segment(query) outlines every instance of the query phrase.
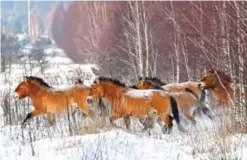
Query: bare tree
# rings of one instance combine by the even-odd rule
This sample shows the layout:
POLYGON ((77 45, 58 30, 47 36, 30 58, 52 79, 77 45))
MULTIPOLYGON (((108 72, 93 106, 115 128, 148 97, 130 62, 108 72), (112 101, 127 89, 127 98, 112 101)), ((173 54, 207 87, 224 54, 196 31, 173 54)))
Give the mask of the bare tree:
POLYGON ((122 47, 121 49, 128 54, 129 60, 125 60, 125 62, 128 66, 132 68, 136 76, 136 78, 139 76, 156 76, 157 68, 156 70, 157 64, 157 57, 158 53, 156 48, 154 46, 153 32, 151 28, 150 27, 150 21, 152 17, 152 13, 149 12, 149 10, 150 4, 143 2, 128 2, 127 10, 127 14, 124 17, 124 24, 125 22, 124 29, 124 37, 127 45, 123 46, 122 47))

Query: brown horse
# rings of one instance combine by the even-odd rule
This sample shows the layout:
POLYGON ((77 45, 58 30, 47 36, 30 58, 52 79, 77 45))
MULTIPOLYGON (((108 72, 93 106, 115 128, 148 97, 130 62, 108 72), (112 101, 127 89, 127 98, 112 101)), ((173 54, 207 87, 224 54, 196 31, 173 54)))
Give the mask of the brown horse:
POLYGON ((14 92, 14 98, 17 99, 22 99, 26 97, 30 97, 33 105, 34 106, 34 110, 27 115, 22 124, 25 124, 26 121, 33 117, 45 114, 47 114, 50 124, 54 124, 55 120, 55 114, 58 113, 67 112, 69 108, 73 104, 77 104, 79 107, 80 111, 82 111, 85 115, 89 115, 89 106, 86 101, 86 96, 88 96, 89 90, 89 89, 84 87, 81 85, 75 85, 72 87, 68 89, 62 90, 56 90, 50 86, 40 78, 31 76, 26 76, 22 82, 18 85, 14 92))
POLYGON ((126 128, 129 129, 130 125, 130 116, 136 117, 141 119, 145 119, 147 115, 155 110, 163 122, 167 125, 162 127, 163 133, 167 129, 172 129, 172 119, 171 115, 173 114, 173 116, 178 126, 179 130, 185 132, 185 130, 180 124, 179 115, 176 100, 171 96, 164 91, 156 90, 138 90, 126 87, 125 85, 117 80, 112 79, 103 77, 98 78, 100 79, 95 80, 93 84, 90 87, 90 91, 88 101, 90 104, 94 98, 99 98, 103 97, 108 100, 110 104, 113 111, 111 116, 110 121, 112 125, 117 126, 114 122, 116 120, 123 117, 125 122, 126 128))
POLYGON ((207 89, 211 90, 213 95, 212 95, 215 100, 216 104, 214 105, 221 107, 226 107, 233 106, 234 92, 231 86, 231 78, 223 72, 215 70, 210 70, 200 81, 200 87, 203 89, 207 89))
POLYGON ((186 119, 190 120, 194 125, 196 122, 194 118, 195 114, 195 111, 201 111, 205 114, 212 120, 212 116, 208 109, 199 99, 200 96, 206 93, 201 93, 201 92, 198 86, 199 83, 193 82, 187 82, 174 84, 170 84, 163 86, 152 81, 153 78, 147 77, 143 78, 139 78, 139 81, 137 85, 137 88, 142 89, 159 89, 164 90, 171 94, 176 100, 178 104, 180 110, 185 119, 186 119))

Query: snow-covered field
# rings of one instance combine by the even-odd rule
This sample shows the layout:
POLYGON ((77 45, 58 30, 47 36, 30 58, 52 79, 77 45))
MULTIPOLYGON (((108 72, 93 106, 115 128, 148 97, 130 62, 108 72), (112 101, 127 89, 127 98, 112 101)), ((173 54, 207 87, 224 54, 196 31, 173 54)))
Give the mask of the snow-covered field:
POLYGON ((46 129, 40 130, 41 134, 47 134, 47 132, 51 132, 44 138, 36 140, 32 139, 33 133, 29 133, 39 131, 35 129, 26 129, 22 130, 19 125, 14 126, 5 126, 0 129, 0 141, 1 159, 79 159, 77 160, 86 159, 90 160, 105 159, 124 159, 122 160, 129 159, 157 159, 161 160, 186 159, 190 160, 195 159, 246 159, 247 145, 247 135, 238 135, 230 136, 226 138, 217 136, 214 132, 210 133, 210 131, 205 132, 199 131, 193 133, 193 130, 188 134, 179 133, 177 130, 168 135, 163 135, 157 131, 149 136, 146 134, 135 131, 128 131, 121 129, 110 129, 107 131, 102 131, 101 133, 85 134, 72 136, 64 135, 62 137, 57 127, 47 127, 46 129))
MULTIPOLYGON (((56 88, 60 88, 67 87, 73 84, 78 77, 84 80, 87 85, 97 76, 91 68, 98 69, 96 65, 89 64, 85 65, 74 64, 62 54, 57 58, 47 57, 50 62, 45 67, 43 71, 35 63, 19 64, 12 65, 6 72, 0 74, 0 100, 1 104, 0 111, 0 159, 20 159, 24 160, 31 159, 52 159, 99 160, 127 160, 137 160, 141 159, 146 160, 175 160, 196 159, 200 160, 229 159, 247 159, 247 135, 243 134, 222 135, 219 131, 219 123, 216 118, 213 122, 205 117, 198 118, 196 127, 189 123, 182 123, 190 131, 187 133, 182 133, 177 129, 175 123, 173 131, 169 135, 162 133, 160 127, 156 124, 154 129, 149 132, 141 132, 142 128, 137 119, 132 119, 133 124, 131 130, 119 129, 110 127, 106 128, 99 128, 92 132, 93 125, 84 117, 78 113, 75 120, 70 127, 78 128, 71 133, 69 130, 69 125, 63 117, 58 117, 56 126, 49 126, 45 117, 32 118, 30 125, 23 129, 19 125, 28 112, 32 109, 28 100, 14 101, 12 97, 13 91, 24 75, 29 75, 38 76, 42 78, 52 86, 56 88)), ((121 118, 117 123, 124 128, 121 118)))

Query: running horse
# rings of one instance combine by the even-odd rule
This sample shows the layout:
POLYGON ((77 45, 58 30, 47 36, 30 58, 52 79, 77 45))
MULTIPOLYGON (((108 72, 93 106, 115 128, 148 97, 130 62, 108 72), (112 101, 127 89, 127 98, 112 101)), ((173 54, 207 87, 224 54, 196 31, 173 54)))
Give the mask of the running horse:
POLYGON ((234 95, 234 91, 231 86, 231 82, 232 82, 231 78, 223 72, 222 71, 211 69, 213 70, 208 71, 206 75, 199 81, 200 85, 199 85, 201 89, 206 89, 211 90, 212 94, 212 96, 215 100, 215 106, 222 107, 228 107, 233 106, 234 95))
POLYGON ((137 88, 142 89, 158 89, 167 91, 170 94, 175 98, 178 104, 178 106, 184 118, 191 121, 194 124, 196 124, 195 118, 195 112, 201 111, 211 119, 212 119, 212 116, 208 108, 204 105, 202 101, 205 99, 205 90, 201 90, 199 87, 199 83, 197 82, 191 82, 175 83, 164 85, 163 84, 165 83, 160 80, 159 81, 163 83, 156 83, 158 82, 156 76, 155 78, 151 77, 145 77, 143 78, 139 78, 139 81, 137 85, 137 88), (155 81, 152 80, 155 79, 155 81))
POLYGON ((188 92, 192 94, 198 99, 203 102, 205 99, 205 90, 203 90, 199 87, 199 83, 198 82, 188 81, 190 82, 174 83, 166 84, 166 83, 162 81, 155 77, 140 77, 138 81, 137 88, 146 89, 154 88, 155 89, 163 89, 167 91, 168 92, 174 93, 183 92, 188 92))
POLYGON ((37 77, 31 76, 25 76, 24 79, 17 87, 14 91, 14 98, 17 99, 22 99, 28 97, 30 97, 34 108, 34 110, 28 114, 22 123, 23 126, 27 121, 36 116, 47 114, 49 122, 52 126, 55 122, 55 114, 59 113, 68 112, 68 110, 70 106, 71 108, 72 104, 77 104, 79 108, 80 111, 84 113, 85 116, 89 115, 90 117, 90 113, 89 106, 86 101, 86 97, 88 96, 89 90, 89 89, 81 85, 75 85, 70 88, 62 90, 57 90, 53 88, 49 85, 42 79, 37 77))
POLYGON ((94 99, 100 98, 104 97, 109 103, 112 109, 112 114, 110 118, 110 122, 113 126, 117 125, 113 122, 119 118, 123 118, 127 129, 129 129, 131 124, 130 121, 130 116, 132 116, 141 119, 145 119, 150 112, 157 111, 157 114, 165 124, 162 129, 163 133, 164 132, 170 131, 173 125, 172 122, 172 114, 177 124, 179 130, 183 132, 187 131, 180 125, 179 112, 177 106, 176 100, 171 96, 164 91, 156 90, 138 90, 131 88, 126 87, 126 85, 117 80, 109 78, 104 77, 100 77, 96 79, 90 87, 90 91, 89 96, 87 100, 90 105, 94 99))

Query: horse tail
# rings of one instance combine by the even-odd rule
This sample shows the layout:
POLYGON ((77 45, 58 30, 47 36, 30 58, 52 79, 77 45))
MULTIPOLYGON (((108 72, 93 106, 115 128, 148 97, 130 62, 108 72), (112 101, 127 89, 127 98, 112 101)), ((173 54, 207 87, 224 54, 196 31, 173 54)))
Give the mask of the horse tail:
POLYGON ((180 123, 179 112, 177 103, 176 99, 172 96, 170 96, 170 101, 172 110, 173 116, 178 126, 178 129, 183 132, 187 132, 182 126, 180 123))

